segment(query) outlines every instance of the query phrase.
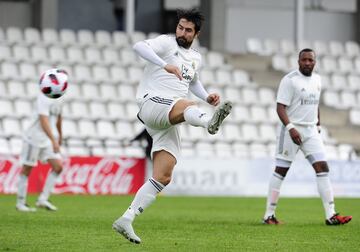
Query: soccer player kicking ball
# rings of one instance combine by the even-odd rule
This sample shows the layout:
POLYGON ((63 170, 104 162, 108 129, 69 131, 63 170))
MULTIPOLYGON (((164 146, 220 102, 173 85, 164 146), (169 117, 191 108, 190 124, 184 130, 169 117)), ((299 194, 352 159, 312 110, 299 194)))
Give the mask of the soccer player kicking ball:
POLYGON ((216 134, 225 117, 230 113, 232 106, 231 102, 223 102, 211 117, 196 106, 196 102, 186 99, 189 90, 211 105, 216 106, 221 102, 218 94, 208 94, 200 81, 198 72, 201 64, 201 55, 191 47, 192 42, 199 34, 203 17, 198 10, 178 10, 178 22, 175 36, 169 35, 161 35, 156 38, 139 42, 134 45, 134 51, 148 62, 145 69, 144 76, 139 86, 137 94, 137 101, 140 108, 138 115, 139 120, 145 124, 147 130, 153 139, 152 155, 153 163, 153 173, 151 178, 138 190, 132 203, 122 216, 113 223, 113 228, 133 243, 140 243, 141 239, 135 234, 132 225, 133 220, 145 210, 155 199, 158 193, 162 191, 170 182, 173 169, 176 163, 180 150, 180 136, 177 124, 185 122, 193 126, 199 126, 207 129, 210 134, 216 134))
POLYGON ((276 152, 276 166, 274 174, 271 178, 268 193, 266 210, 263 223, 268 224, 282 224, 275 216, 275 211, 279 197, 281 185, 299 149, 302 151, 315 170, 318 190, 324 206, 327 225, 336 225, 345 224, 352 220, 352 216, 342 216, 335 212, 334 198, 329 176, 329 169, 326 160, 324 146, 320 134, 320 126, 319 105, 321 89, 321 79, 319 75, 312 72, 316 62, 315 52, 311 49, 303 49, 299 54, 298 64, 300 69, 291 72, 284 76, 279 87, 277 97, 277 113, 283 125, 279 128, 276 152))
MULTIPOLYGON (((43 92, 39 92, 35 106, 35 110, 32 116, 29 128, 25 131, 24 136, 22 151, 20 155, 20 161, 23 166, 19 176, 17 197, 16 210, 24 212, 35 212, 36 208, 29 207, 26 202, 28 179, 33 167, 37 165, 38 160, 47 161, 51 166, 51 171, 48 175, 43 189, 35 205, 55 212, 58 208, 48 201, 51 192, 54 187, 56 180, 62 169, 61 157, 60 152, 60 148, 62 141, 62 119, 61 112, 63 100, 60 96, 65 92, 67 85, 67 74, 63 70, 52 69, 47 71, 45 75, 42 76, 41 81, 56 82, 57 87, 62 85, 61 94, 55 94, 47 93, 47 97, 43 92), (58 97, 56 98, 48 98, 50 97, 58 97), (60 83, 62 81, 65 83, 60 83)), ((51 90, 47 88, 43 90, 51 90)))

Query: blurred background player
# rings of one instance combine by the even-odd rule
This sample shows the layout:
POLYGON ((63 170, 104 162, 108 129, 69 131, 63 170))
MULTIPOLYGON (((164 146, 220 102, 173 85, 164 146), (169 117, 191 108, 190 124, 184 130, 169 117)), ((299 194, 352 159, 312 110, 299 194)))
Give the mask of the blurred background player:
POLYGON ((144 74, 144 77, 140 83, 137 94, 137 99, 140 109, 138 117, 145 125, 147 130, 153 139, 152 155, 153 161, 153 175, 138 191, 132 203, 123 215, 113 223, 113 228, 132 242, 141 243, 140 239, 133 230, 132 223, 136 216, 142 213, 155 199, 158 193, 162 191, 166 185, 170 183, 173 169, 176 163, 180 150, 180 138, 179 131, 176 125, 185 121, 193 126, 199 126, 207 129, 210 134, 216 134, 225 117, 230 113, 232 106, 231 102, 225 102, 217 108, 213 116, 209 116, 198 108, 194 101, 186 99, 189 90, 197 96, 211 105, 216 106, 220 103, 220 97, 217 93, 208 94, 199 79, 198 71, 201 64, 201 55, 191 47, 193 41, 199 34, 204 15, 194 9, 192 10, 179 10, 175 37, 171 35, 161 35, 153 39, 138 42, 133 46, 136 53, 148 61, 144 74))
POLYGON ((319 75, 313 72, 316 61, 315 52, 311 49, 306 49, 300 50, 298 61, 299 69, 289 73, 281 80, 278 91, 277 100, 277 113, 282 123, 278 133, 276 153, 276 166, 275 171, 270 180, 267 202, 267 206, 263 222, 266 224, 282 224, 275 216, 275 211, 279 197, 281 185, 299 149, 304 153, 304 155, 313 167, 316 173, 316 178, 318 190, 324 206, 327 225, 334 225, 345 224, 352 220, 352 216, 342 216, 336 213, 335 208, 333 192, 330 182, 328 165, 326 161, 324 146, 320 134, 320 122, 319 105, 321 89, 321 79, 319 75))
MULTIPOLYGON (((36 209, 28 206, 26 201, 28 182, 28 178, 33 167, 37 165, 38 160, 45 161, 49 163, 51 167, 51 172, 49 172, 42 191, 37 200, 36 206, 52 211, 56 211, 57 207, 52 204, 48 200, 57 178, 63 169, 61 160, 60 147, 62 143, 62 118, 61 113, 63 100, 60 94, 55 94, 39 92, 36 102, 31 120, 30 125, 24 133, 23 138, 23 145, 20 157, 20 161, 23 166, 19 177, 16 208, 18 211, 29 212, 36 211, 36 209), (48 98, 50 96, 59 98, 48 98)), ((68 74, 62 70, 52 69, 47 71, 48 74, 43 75, 40 82, 45 78, 49 78, 49 83, 56 82, 61 82, 60 78, 68 74)), ((63 85, 61 93, 64 93, 67 87, 67 82, 65 79, 65 83, 57 84, 59 86, 63 85)), ((50 90, 47 87, 43 90, 50 90)))

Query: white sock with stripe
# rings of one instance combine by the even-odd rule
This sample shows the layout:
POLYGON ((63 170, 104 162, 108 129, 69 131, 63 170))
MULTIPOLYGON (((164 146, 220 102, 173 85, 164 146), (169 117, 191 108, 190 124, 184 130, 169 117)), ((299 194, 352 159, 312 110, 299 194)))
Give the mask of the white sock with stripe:
POLYGON ((47 201, 50 196, 51 193, 55 185, 57 177, 60 175, 53 171, 51 171, 47 177, 43 190, 39 197, 39 201, 47 201))
POLYGON ((332 217, 336 212, 335 213, 335 208, 333 192, 328 174, 328 172, 323 172, 321 173, 317 173, 316 176, 317 185, 320 196, 322 200, 323 206, 325 211, 326 219, 328 219, 332 217))
POLYGON ((188 107, 184 110, 184 118, 186 122, 193 126, 200 127, 198 126, 206 128, 208 127, 208 124, 211 118, 204 112, 199 108, 197 106, 193 105, 188 107))
POLYGON ((124 218, 129 219, 133 221, 136 216, 139 215, 149 206, 155 201, 157 195, 165 186, 163 185, 159 182, 152 178, 150 178, 138 191, 135 196, 135 197, 130 206, 125 212, 123 215, 124 218))
POLYGON ((274 171, 273 175, 270 180, 269 186, 267 199, 266 210, 264 217, 264 219, 266 219, 270 216, 275 215, 275 212, 277 205, 279 197, 280 191, 281 186, 284 179, 284 177, 279 174, 275 172, 274 171))
POLYGON ((28 176, 27 176, 23 174, 19 174, 18 181, 17 199, 17 204, 26 204, 27 191, 28 183, 28 176))

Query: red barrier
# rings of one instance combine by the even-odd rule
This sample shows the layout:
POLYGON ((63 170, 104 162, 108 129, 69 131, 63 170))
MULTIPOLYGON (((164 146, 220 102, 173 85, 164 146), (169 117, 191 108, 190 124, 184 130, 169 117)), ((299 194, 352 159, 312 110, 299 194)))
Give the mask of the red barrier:
MULTIPOLYGON (((110 157, 69 157, 64 159, 64 169, 57 181, 54 191, 54 193, 89 194, 133 194, 140 188, 144 181, 145 173, 145 159, 110 157)), ((16 157, 0 157, 0 193, 16 193, 17 187, 17 178, 21 168, 16 157)), ((28 192, 32 193, 36 193, 40 192, 45 182, 50 166, 46 164, 39 163, 33 170, 29 178, 28 192)))

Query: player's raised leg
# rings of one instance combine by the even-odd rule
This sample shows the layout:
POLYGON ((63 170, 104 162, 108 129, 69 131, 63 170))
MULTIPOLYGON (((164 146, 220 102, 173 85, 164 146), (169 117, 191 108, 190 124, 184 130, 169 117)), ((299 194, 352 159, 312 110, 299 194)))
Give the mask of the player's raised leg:
POLYGON ((210 134, 216 134, 220 126, 226 117, 230 114, 232 107, 232 103, 229 101, 222 103, 215 111, 213 115, 209 115, 197 106, 195 102, 185 99, 180 99, 173 107, 169 115, 170 123, 174 125, 185 121, 186 122, 193 126, 207 128, 210 134))
POLYGON ((232 103, 229 101, 225 101, 227 102, 222 103, 216 110, 211 119, 209 122, 207 129, 210 134, 216 134, 218 131, 220 126, 224 120, 230 113, 232 108, 232 103))

